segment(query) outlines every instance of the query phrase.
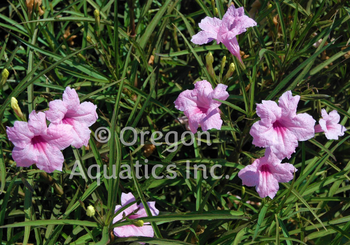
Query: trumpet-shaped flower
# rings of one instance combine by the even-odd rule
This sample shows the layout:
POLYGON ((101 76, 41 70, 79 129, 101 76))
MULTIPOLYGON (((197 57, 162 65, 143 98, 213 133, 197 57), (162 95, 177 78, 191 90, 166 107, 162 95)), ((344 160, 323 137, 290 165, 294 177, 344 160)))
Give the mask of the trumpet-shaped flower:
POLYGON ((234 56, 235 56, 242 62, 240 54, 240 48, 236 36, 246 31, 247 28, 258 25, 253 19, 252 19, 244 14, 244 7, 236 8, 232 4, 224 15, 222 20, 216 18, 206 17, 199 23, 199 27, 203 30, 198 33, 192 37, 191 41, 196 44, 202 45, 207 43, 215 39, 218 44, 222 42, 234 56))
POLYGON ((230 96, 226 90, 228 86, 219 83, 213 91, 211 84, 205 80, 195 83, 195 90, 187 90, 182 92, 175 101, 175 107, 179 110, 184 111, 184 113, 187 117, 189 121, 189 127, 192 132, 196 133, 199 125, 201 125, 202 130, 206 131, 213 128, 220 130, 223 123, 220 116, 218 108, 222 103, 213 99, 225 100, 230 96))
POLYGON ((327 139, 331 139, 338 140, 338 136, 343 136, 346 129, 345 127, 339 124, 340 118, 340 117, 337 111, 335 110, 331 111, 328 115, 325 109, 322 109, 321 113, 322 117, 319 121, 319 125, 315 125, 315 132, 325 132, 325 135, 327 139))
POLYGON ((47 128, 45 113, 32 111, 29 116, 29 122, 16 121, 13 127, 7 127, 7 134, 9 139, 15 146, 12 152, 12 156, 18 166, 24 167, 28 167, 34 163, 40 169, 50 173, 56 170, 62 171, 62 169, 64 158, 61 151, 70 145, 73 139, 71 131, 73 126, 63 124, 57 125, 52 124, 47 128))
POLYGON ((242 184, 248 186, 255 186, 258 193, 261 198, 268 196, 272 199, 276 194, 279 189, 279 182, 288 182, 293 179, 294 173, 298 170, 291 164, 287 163, 281 164, 281 160, 278 159, 275 154, 273 154, 270 148, 267 148, 265 152, 265 156, 261 158, 255 160, 252 164, 247 166, 239 171, 238 175, 242 180, 242 184))
POLYGON ((97 106, 90 102, 86 102, 80 103, 78 95, 74 89, 67 87, 63 94, 63 100, 54 100, 49 103, 49 110, 45 112, 48 120, 54 124, 64 124, 71 125, 73 128, 72 132, 73 136, 73 140, 71 145, 77 148, 83 147, 83 145, 87 146, 90 138, 90 131, 89 127, 94 123, 95 123, 98 117, 96 111, 97 106))
MULTIPOLYGON (((136 221, 131 225, 127 225, 116 227, 113 229, 115 235, 119 237, 126 237, 137 236, 152 237, 154 236, 154 232, 152 227, 149 222, 144 222, 141 220, 136 221)), ((113 223, 127 219, 133 220, 138 218, 147 217, 147 214, 143 205, 134 203, 122 211, 113 219, 113 223)), ((123 207, 135 201, 135 198, 132 193, 122 193, 121 198, 121 205, 117 205, 115 208, 115 213, 123 207)), ((155 201, 146 202, 153 216, 157 216, 159 214, 159 210, 155 206, 155 201)))
POLYGON ((294 96, 293 98, 291 91, 287 91, 279 98, 279 105, 273 101, 262 101, 262 104, 258 104, 256 111, 261 120, 253 124, 250 133, 253 137, 253 144, 260 147, 270 147, 272 152, 280 159, 286 158, 290 158, 295 149, 298 145, 298 141, 305 141, 314 137, 315 129, 314 131, 315 120, 307 113, 296 114, 297 105, 301 96, 294 96))

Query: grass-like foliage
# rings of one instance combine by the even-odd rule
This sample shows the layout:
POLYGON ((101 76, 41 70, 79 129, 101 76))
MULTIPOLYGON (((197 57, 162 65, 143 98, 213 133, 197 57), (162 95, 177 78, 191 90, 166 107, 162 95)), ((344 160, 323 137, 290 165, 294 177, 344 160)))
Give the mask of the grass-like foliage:
POLYGON ((346 0, 277 0, 273 1, 203 0, 77 0, 45 0, 31 9, 28 3, 41 1, 12 0, 0 2, 0 157, 0 244, 127 244, 138 242, 153 244, 223 244, 350 244, 350 148, 348 131, 337 140, 328 140, 323 133, 316 133, 314 138, 300 142, 290 159, 284 159, 281 163, 290 163, 298 170, 290 182, 280 184, 276 196, 261 198, 254 187, 243 186, 237 173, 255 160, 264 156, 265 149, 252 145, 251 126, 260 119, 256 112, 256 105, 264 100, 277 101, 283 93, 290 90, 294 96, 299 95, 298 113, 309 113, 317 122, 321 117, 321 109, 340 113, 340 124, 348 128, 350 93, 350 8, 346 0), (69 147, 63 150, 64 159, 63 170, 47 173, 33 165, 29 167, 18 167, 12 156, 14 146, 7 135, 6 127, 14 127, 15 121, 27 121, 30 112, 46 112, 50 102, 62 98, 62 93, 68 86, 76 90, 81 102, 88 101, 97 106, 98 120, 90 127, 91 135, 88 146, 80 148, 69 147), (210 129, 206 137, 199 128, 192 141, 188 129, 176 119, 185 115, 173 105, 180 93, 194 88, 194 82, 207 79, 214 88, 220 83, 227 85, 228 99, 221 102, 220 113, 223 124, 220 130, 210 129), (231 4, 245 9, 247 15, 258 23, 237 37, 243 63, 233 56, 224 45, 213 42, 201 46, 191 43, 191 37, 200 31, 198 23, 207 16, 221 19, 231 4), (132 220, 127 218, 115 223, 115 207, 121 204, 121 194, 131 192, 148 217, 132 220), (155 237, 116 237, 112 229, 126 225, 135 225, 137 220, 142 220, 138 225, 151 226, 155 237), (109 129, 109 140, 102 143, 96 129, 103 127, 109 129), (153 217, 147 202, 154 202, 160 214, 153 217), (20 109, 22 114, 11 108, 11 97, 16 98, 20 109), (155 142, 151 142, 151 134, 157 130, 163 134, 154 134, 155 142), (125 127, 135 128, 135 134, 125 127))

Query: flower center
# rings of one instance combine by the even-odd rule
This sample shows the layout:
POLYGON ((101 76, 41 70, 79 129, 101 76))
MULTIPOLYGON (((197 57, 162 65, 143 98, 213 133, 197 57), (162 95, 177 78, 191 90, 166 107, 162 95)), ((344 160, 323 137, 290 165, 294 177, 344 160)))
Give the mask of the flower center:
POLYGON ((207 114, 208 108, 198 106, 198 108, 200 111, 200 112, 205 114, 206 112, 207 114))
POLYGON ((31 140, 31 142, 34 148, 40 150, 44 150, 46 147, 46 143, 47 143, 45 139, 41 136, 40 135, 38 136, 34 136, 31 140))
POLYGON ((284 134, 286 128, 285 128, 278 120, 274 122, 273 125, 273 129, 279 134, 284 134))
POLYGON ((62 119, 62 123, 66 124, 73 125, 74 119, 67 117, 66 117, 62 119))
POLYGON ((270 173, 270 167, 266 164, 265 164, 261 166, 260 171, 264 174, 270 173))

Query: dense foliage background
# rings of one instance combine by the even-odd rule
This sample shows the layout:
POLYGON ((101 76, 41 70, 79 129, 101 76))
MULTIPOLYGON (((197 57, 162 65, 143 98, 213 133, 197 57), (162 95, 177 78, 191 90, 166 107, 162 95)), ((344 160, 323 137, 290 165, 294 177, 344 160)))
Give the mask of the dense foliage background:
MULTIPOLYGON (((259 25, 238 36, 244 66, 240 65, 224 46, 214 42, 199 47, 190 42, 191 36, 199 31, 198 23, 206 16, 221 18, 232 1, 170 0, 77 0, 42 0, 41 10, 35 9, 30 13, 24 0, 14 0, 0 3, 0 71, 7 69, 10 75, 2 81, 0 94, 1 142, 0 166, 1 174, 0 241, 4 244, 109 244, 141 241, 156 244, 350 244, 350 162, 348 132, 337 141, 326 139, 322 133, 307 142, 299 142, 299 147, 289 160, 298 170, 292 182, 280 184, 280 189, 275 198, 260 198, 254 188, 244 187, 237 172, 264 154, 264 149, 253 146, 249 129, 258 118, 255 105, 263 100, 276 100, 288 89, 301 96, 297 112, 306 112, 319 120, 321 108, 338 111, 342 119, 341 123, 348 128, 350 93, 350 31, 350 9, 348 1, 341 0, 261 1, 261 7, 248 0, 232 2, 236 7, 243 6, 259 25), (11 97, 16 97, 26 118, 32 110, 41 111, 46 110, 50 101, 60 99, 66 86, 76 89, 82 101, 90 101, 97 105, 99 118, 96 124, 91 127, 92 135, 88 147, 80 149, 67 148, 64 152, 65 160, 63 170, 48 174, 33 167, 27 168, 17 167, 11 156, 13 146, 6 136, 6 126, 12 127, 17 118, 10 105, 11 97), (175 120, 183 114, 174 107, 174 101, 182 90, 193 89, 193 82, 205 79, 214 85, 221 83, 227 84, 230 97, 220 108, 224 122, 221 131, 210 130, 210 143, 204 137, 200 145, 184 146, 180 140, 176 151, 170 152, 164 137, 159 141, 164 143, 159 146, 152 145, 146 135, 146 145, 141 145, 141 134, 137 134, 137 144, 128 147, 120 141, 120 131, 129 125, 139 131, 184 132, 186 128, 175 120), (114 238, 112 221, 115 206, 120 203, 121 192, 131 192, 141 201, 153 200, 160 211, 160 216, 142 219, 152 222, 156 238, 114 238), (157 168, 157 174, 167 174, 166 168, 169 163, 176 164, 177 177, 172 179, 136 178, 133 172, 131 178, 106 179, 101 172, 101 186, 93 179, 85 180, 79 176, 69 177, 76 160, 80 162, 80 171, 86 172, 89 166, 97 163, 111 175, 115 164, 118 176, 123 164, 133 165, 137 161, 144 165, 146 158, 149 165, 162 164, 163 168, 157 168), (209 167, 215 164, 223 165, 215 172, 223 177, 219 179, 205 178, 201 169, 191 169, 190 178, 186 179, 186 164, 189 160, 191 165, 202 164, 209 167), (95 141, 94 132, 98 127, 109 127, 112 139, 106 144, 95 141), (205 58, 209 51, 213 53, 215 77, 209 74, 205 58), (92 204, 98 213, 93 217, 88 217, 84 209, 92 204), (227 76, 230 63, 235 64, 235 71, 227 76)), ((125 141, 132 141, 132 132, 122 135, 125 141)))

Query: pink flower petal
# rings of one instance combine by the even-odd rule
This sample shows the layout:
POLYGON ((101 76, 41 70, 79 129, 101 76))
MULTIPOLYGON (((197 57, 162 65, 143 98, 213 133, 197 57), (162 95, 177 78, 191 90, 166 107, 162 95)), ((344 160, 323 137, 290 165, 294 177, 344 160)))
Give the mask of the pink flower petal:
POLYGON ((258 192, 260 197, 263 198, 268 196, 272 199, 273 199, 279 189, 279 185, 277 180, 274 178, 273 174, 269 172, 270 170, 270 165, 266 165, 268 164, 262 166, 261 170, 259 172, 259 183, 256 187, 256 191, 258 192))
POLYGON ((267 197, 274 198, 279 188, 279 182, 288 182, 293 179, 294 173, 297 169, 292 165, 288 163, 281 164, 281 162, 273 152, 271 148, 267 148, 265 152, 265 156, 254 161, 253 164, 247 166, 238 173, 238 175, 242 180, 243 185, 251 186, 255 186, 258 193, 261 198, 267 197))
POLYGON ((96 112, 97 106, 90 102, 84 102, 82 103, 81 103, 78 109, 79 110, 72 110, 67 112, 66 117, 70 118, 74 118, 74 120, 78 121, 82 123, 83 123, 89 127, 97 121, 98 116, 96 112))
POLYGON ((315 133, 324 132, 321 126, 322 125, 316 125, 315 128, 315 133))
POLYGON ((37 155, 33 145, 29 144, 24 148, 16 147, 12 150, 12 157, 15 162, 16 162, 18 168, 19 167, 29 167, 37 162, 37 155))
POLYGON ((247 28, 258 25, 253 19, 243 14, 245 13, 243 7, 236 9, 233 5, 229 7, 222 20, 216 18, 206 17, 199 23, 199 27, 203 30, 197 34, 192 37, 191 41, 196 44, 204 44, 216 39, 218 43, 223 43, 233 55, 237 57, 241 63, 240 50, 238 42, 236 36, 246 31, 247 28))
POLYGON ((34 136, 34 134, 33 132, 29 130, 28 124, 27 122, 15 121, 14 126, 15 127, 7 127, 6 131, 9 139, 14 145, 21 148, 25 148, 29 143, 30 145, 31 140, 34 136))
POLYGON ((123 206, 135 201, 136 201, 135 197, 134 196, 131 192, 127 193, 122 193, 121 198, 121 203, 123 206))
POLYGON ((278 164, 274 165, 273 172, 274 177, 275 177, 278 182, 288 182, 292 180, 294 176, 294 172, 297 172, 297 170, 293 165, 288 163, 283 163, 285 164, 278 164))
POLYGON ((46 134, 47 128, 46 120, 46 116, 45 113, 41 112, 37 113, 33 110, 29 115, 29 119, 28 124, 29 130, 31 131, 36 135, 46 134))
POLYGON ((242 64, 243 62, 241 58, 240 52, 240 48, 236 37, 235 37, 231 39, 226 39, 222 40, 222 42, 225 46, 230 52, 233 56, 234 55, 242 64))
POLYGON ((36 164, 39 169, 43 170, 48 173, 50 173, 56 170, 62 171, 62 170, 64 159, 62 152, 57 148, 47 143, 45 148, 37 148, 37 160, 36 164))
POLYGON ((234 5, 231 5, 223 17, 222 22, 230 31, 234 31, 235 35, 235 36, 240 34, 244 32, 246 32, 247 28, 252 27, 257 25, 257 24, 253 19, 249 17, 244 14, 244 8, 242 7, 237 8, 236 9, 234 5))
POLYGON ((258 185, 259 181, 259 177, 257 171, 257 161, 254 161, 254 163, 250 165, 246 166, 246 167, 239 171, 238 175, 242 180, 242 184, 250 187, 258 185))
POLYGON ((327 132, 325 132, 325 134, 326 138, 332 140, 330 139, 338 140, 339 136, 343 136, 345 131, 346 131, 345 127, 339 124, 334 124, 336 125, 328 125, 327 128, 327 132))
POLYGON ((45 113, 41 112, 37 113, 34 111, 29 115, 29 119, 28 123, 24 122, 16 122, 13 128, 7 128, 8 135, 10 140, 13 140, 15 147, 13 150, 12 155, 18 166, 28 167, 33 164, 36 164, 38 168, 47 172, 50 173, 56 170, 62 171, 62 167, 64 159, 62 152, 59 150, 62 150, 70 145, 72 140, 72 136, 71 132, 72 126, 60 124, 60 125, 51 124, 49 128, 47 128, 45 113))
POLYGON ((193 95, 191 90, 186 90, 182 92, 181 92, 177 99, 175 100, 174 105, 175 103, 175 108, 182 111, 186 110, 186 108, 192 107, 196 107, 197 105, 196 100, 196 96, 193 95))
POLYGON ((47 119, 52 123, 60 123, 65 116, 68 110, 66 103, 61 100, 54 100, 49 103, 49 110, 45 112, 47 119))
POLYGON ((88 127, 95 123, 98 117, 96 112, 97 106, 89 102, 84 102, 80 104, 78 95, 74 89, 67 87, 63 94, 63 101, 59 100, 52 101, 49 105, 50 109, 46 113, 50 121, 54 124, 62 124, 71 125, 73 128, 71 132, 72 140, 71 145, 77 148, 81 148, 83 145, 87 146, 90 138, 90 131, 88 127))
POLYGON ((315 132, 314 131, 315 122, 316 122, 309 114, 305 113, 302 113, 295 116, 291 119, 291 118, 282 117, 280 120, 284 126, 288 128, 296 137, 298 141, 305 141, 314 137, 315 132))
POLYGON ((253 136, 253 144, 260 147, 270 147, 272 152, 281 160, 285 157, 290 158, 295 149, 298 145, 298 141, 304 141, 314 137, 315 131, 314 127, 315 125, 315 121, 308 113, 296 114, 297 104, 299 100, 299 96, 293 97, 290 91, 288 91, 283 94, 279 100, 279 106, 273 101, 264 101, 260 104, 257 105, 257 113, 261 118, 261 120, 253 124, 249 133, 253 136))
POLYGON ((73 110, 77 108, 80 104, 79 98, 77 92, 76 93, 75 89, 71 89, 70 87, 66 87, 66 88, 63 94, 63 100, 66 104, 68 110, 73 110))
MULTIPOLYGON (((114 224, 115 223, 124 219, 124 216, 130 217, 131 214, 137 210, 138 210, 138 207, 136 203, 122 210, 113 220, 114 224)), ((117 206, 119 207, 118 210, 116 206, 115 212, 119 211, 119 208, 120 210, 122 206, 118 205, 117 206)))
MULTIPOLYGON (((146 222, 140 227, 133 225, 127 225, 116 227, 113 230, 115 235, 119 237, 128 237, 137 236, 154 237, 154 232, 152 226, 150 226, 148 222, 146 222)), ((123 211, 119 214, 113 219, 113 224, 123 219, 122 213, 125 213, 125 215, 129 215, 128 217, 130 220, 138 218, 147 217, 147 214, 142 204, 138 205, 135 203, 123 211)), ((132 193, 122 193, 121 200, 122 205, 117 205, 115 209, 116 212, 124 206, 136 200, 135 199, 132 193)), ((155 202, 147 202, 153 216, 160 214, 158 210, 155 206, 155 202)))
POLYGON ((331 111, 328 116, 326 109, 322 109, 321 111, 322 117, 325 120, 330 121, 335 124, 339 123, 340 119, 340 116, 336 110, 331 111))
POLYGON ((76 148, 81 148, 84 144, 84 146, 88 146, 89 141, 91 132, 89 128, 84 124, 77 121, 72 121, 71 124, 73 127, 71 132, 72 136, 72 138, 71 145, 76 148))
POLYGON ((195 85, 195 90, 187 90, 181 93, 175 101, 175 107, 180 110, 184 111, 184 114, 187 116, 190 130, 195 134, 200 124, 204 131, 208 130, 212 128, 220 129, 222 124, 218 108, 222 103, 213 99, 227 99, 229 94, 225 91, 227 87, 226 85, 219 85, 213 90, 211 85, 208 81, 204 80, 202 81, 198 81, 195 85))
POLYGON ((207 131, 214 128, 215 129, 220 130, 223 122, 221 119, 218 108, 212 111, 201 120, 200 123, 201 127, 203 131, 207 131))
MULTIPOLYGON (((152 216, 156 216, 159 215, 159 211, 155 206, 155 201, 149 201, 151 202, 147 202, 149 208, 152 214, 152 216)), ((148 216, 145 209, 144 208, 143 204, 141 203, 137 206, 140 208, 138 212, 137 211, 137 216, 136 218, 146 217, 148 216)))
POLYGON ((134 225, 126 225, 122 226, 116 227, 113 229, 115 235, 118 237, 130 237, 137 236, 152 237, 154 236, 154 232, 152 226, 148 225, 145 225, 141 227, 138 227, 134 225))
POLYGON ((282 159, 285 157, 290 158, 291 154, 296 151, 294 150, 298 145, 297 137, 287 128, 285 128, 278 124, 263 125, 260 120, 254 124, 251 128, 250 133, 253 137, 253 144, 260 147, 270 147, 271 149, 278 158, 282 159))
POLYGON ((50 144, 56 147, 61 150, 65 149, 66 148, 71 144, 73 140, 72 127, 71 125, 59 124, 50 124, 50 125, 47 131, 47 135, 43 135, 42 137, 50 144))
POLYGON ((273 101, 268 101, 264 100, 263 99, 262 104, 257 104, 257 108, 256 109, 257 115, 261 118, 260 123, 261 124, 270 127, 272 122, 274 122, 281 117, 281 109, 277 104, 277 103, 273 101))
POLYGON ((322 109, 321 114, 322 112, 322 117, 319 121, 319 125, 315 126, 315 131, 318 132, 325 132, 325 135, 327 139, 329 139, 338 140, 339 136, 343 136, 346 129, 345 127, 339 124, 340 118, 340 116, 336 110, 331 111, 328 115, 325 109, 322 109))
MULTIPOLYGON (((218 84, 216 88, 211 92, 211 98, 216 99, 222 100, 226 100, 229 96, 229 93, 225 90, 229 87, 226 85, 222 84, 218 84)), ((211 103, 219 103, 218 106, 220 106, 222 102, 214 101, 211 103)))
POLYGON ((298 102, 299 104, 300 97, 299 95, 293 96, 291 91, 286 91, 279 99, 279 106, 282 110, 282 116, 295 116, 296 114, 297 108, 298 102))
POLYGON ((199 26, 202 30, 197 34, 192 36, 192 37, 191 41, 194 43, 199 45, 208 43, 208 42, 212 41, 217 38, 218 31, 221 21, 221 20, 215 17, 213 18, 209 17, 205 17, 199 24, 199 26))

